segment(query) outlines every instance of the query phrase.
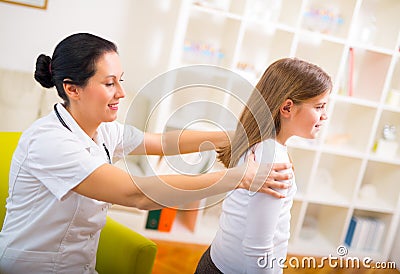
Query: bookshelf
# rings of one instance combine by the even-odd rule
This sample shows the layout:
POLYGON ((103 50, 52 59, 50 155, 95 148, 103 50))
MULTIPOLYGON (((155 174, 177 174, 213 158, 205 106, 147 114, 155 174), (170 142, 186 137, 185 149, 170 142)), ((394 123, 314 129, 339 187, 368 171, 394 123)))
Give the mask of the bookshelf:
MULTIPOLYGON (((288 145, 296 169, 297 195, 293 204, 289 253, 319 256, 336 255, 337 246, 344 244, 347 232, 353 217, 370 217, 380 221, 385 226, 381 243, 373 250, 350 248, 348 256, 367 256, 377 260, 387 260, 396 234, 400 216, 400 183, 400 149, 392 149, 390 155, 376 151, 385 125, 394 125, 398 132, 391 144, 400 143, 400 43, 398 15, 400 11, 400 2, 396 0, 337 0, 333 1, 313 0, 270 0, 200 1, 181 1, 181 5, 170 60, 170 69, 187 65, 206 64, 221 66, 240 75, 252 84, 256 83, 260 75, 271 62, 282 57, 295 56, 320 65, 333 77, 334 85, 328 108, 329 119, 317 140, 291 139, 288 145)), ((208 105, 194 104, 202 98, 213 100, 237 118, 249 93, 234 84, 230 86, 235 90, 237 97, 227 96, 215 89, 201 90, 190 89, 179 96, 171 96, 167 105, 158 107, 163 108, 163 114, 174 113, 176 119, 165 120, 162 116, 155 116, 166 123, 156 123, 150 130, 161 131, 167 128, 182 128, 186 126, 183 118, 210 119, 230 130, 236 124, 220 118, 221 112, 215 111, 208 105), (183 106, 187 108, 180 117, 177 109, 183 106), (191 117, 193 113, 200 113, 200 117, 191 117)), ((211 242, 217 228, 221 196, 207 199, 201 203, 212 205, 198 211, 194 222, 190 228, 183 223, 189 211, 179 211, 171 232, 165 233, 143 229, 148 212, 136 211, 129 222, 131 212, 111 210, 110 214, 148 237, 207 244, 211 242)))

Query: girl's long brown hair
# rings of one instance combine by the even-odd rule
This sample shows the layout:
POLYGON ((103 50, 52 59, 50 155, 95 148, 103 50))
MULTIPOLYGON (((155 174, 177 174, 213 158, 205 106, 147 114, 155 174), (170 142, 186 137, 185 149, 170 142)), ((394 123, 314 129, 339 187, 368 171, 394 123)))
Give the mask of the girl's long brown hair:
POLYGON ((300 104, 305 101, 332 89, 332 82, 330 76, 318 66, 296 58, 285 58, 276 61, 268 67, 257 84, 250 97, 242 113, 239 121, 237 125, 235 134, 230 145, 222 148, 218 151, 218 159, 227 167, 231 167, 236 166, 241 156, 251 147, 257 143, 270 138, 274 138, 281 131, 280 112, 280 107, 286 99, 291 99, 294 104, 300 104))

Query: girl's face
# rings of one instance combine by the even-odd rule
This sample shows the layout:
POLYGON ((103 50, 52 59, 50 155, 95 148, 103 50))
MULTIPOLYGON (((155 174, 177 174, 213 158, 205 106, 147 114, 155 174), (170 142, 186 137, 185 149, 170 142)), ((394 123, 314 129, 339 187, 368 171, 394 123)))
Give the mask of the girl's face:
POLYGON ((297 136, 305 138, 312 139, 316 138, 317 133, 319 132, 324 121, 328 118, 326 112, 326 107, 328 99, 330 92, 326 90, 326 92, 310 99, 298 105, 293 105, 293 111, 294 111, 291 122, 292 126, 292 133, 297 136))
POLYGON ((93 122, 99 124, 102 122, 107 122, 114 121, 117 117, 117 113, 120 99, 125 97, 125 92, 121 84, 123 72, 118 54, 114 52, 107 52, 96 62, 96 73, 89 80, 86 86, 82 90, 80 94, 81 110, 84 110, 86 114, 85 116, 93 122))
POLYGON ((293 104, 293 101, 288 99, 281 107, 281 129, 277 137, 277 139, 280 143, 285 144, 287 139, 293 136, 298 136, 303 138, 312 139, 316 138, 317 134, 320 130, 324 120, 329 119, 326 115, 326 106, 330 92, 327 91, 300 104, 293 104))

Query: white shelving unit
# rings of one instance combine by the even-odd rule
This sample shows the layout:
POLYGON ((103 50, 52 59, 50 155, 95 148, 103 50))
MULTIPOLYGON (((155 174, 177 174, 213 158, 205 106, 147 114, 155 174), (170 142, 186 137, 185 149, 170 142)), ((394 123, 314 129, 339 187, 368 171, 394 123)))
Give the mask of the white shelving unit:
MULTIPOLYGON (((295 0, 200 0, 196 1, 181 1, 181 9, 176 30, 170 65, 171 69, 186 65, 209 64, 224 67, 241 75, 254 84, 271 62, 283 57, 295 56, 320 65, 333 77, 334 88, 329 104, 329 118, 319 138, 313 141, 292 139, 289 145, 295 168, 298 191, 292 210, 290 253, 320 256, 336 255, 336 248, 344 243, 346 235, 352 216, 367 216, 379 219, 385 224, 384 237, 377 250, 349 250, 349 256, 367 256, 377 260, 387 260, 394 240, 400 216, 400 149, 390 157, 374 152, 374 144, 381 138, 383 127, 388 124, 396 126, 398 131, 395 142, 400 144, 400 69, 399 38, 400 22, 397 17, 400 12, 400 1, 396 0, 295 0)), ((237 97, 228 96, 219 90, 195 88, 181 91, 179 96, 172 96, 165 106, 160 105, 164 113, 177 113, 175 118, 160 123, 151 130, 159 131, 169 127, 183 128, 189 119, 209 119, 228 128, 234 127, 235 123, 221 119, 221 113, 194 103, 202 98, 218 103, 237 117, 249 95, 248 91, 220 76, 210 75, 234 90, 237 97), (180 117, 177 109, 187 107, 180 117)), ((143 229, 148 214, 143 211, 130 211, 110 210, 112 216, 148 237, 209 244, 217 228, 220 200, 213 197, 205 202, 216 205, 198 211, 195 223, 189 228, 181 221, 194 212, 183 211, 178 213, 177 220, 171 232, 165 233, 143 229)), ((177 80, 185 76, 177 74, 177 80)))

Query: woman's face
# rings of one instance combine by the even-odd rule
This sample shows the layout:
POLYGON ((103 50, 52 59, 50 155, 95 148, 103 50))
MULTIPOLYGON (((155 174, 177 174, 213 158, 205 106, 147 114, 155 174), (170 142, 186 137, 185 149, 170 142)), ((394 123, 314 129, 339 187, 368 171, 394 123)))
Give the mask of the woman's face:
POLYGON ((109 122, 114 121, 117 117, 117 113, 120 99, 125 97, 125 92, 121 84, 123 72, 120 60, 118 54, 114 52, 107 52, 101 57, 99 59, 96 64, 96 72, 89 80, 86 86, 82 90, 80 94, 80 100, 81 105, 80 109, 85 111, 85 116, 91 121, 99 124, 102 122, 109 122))

